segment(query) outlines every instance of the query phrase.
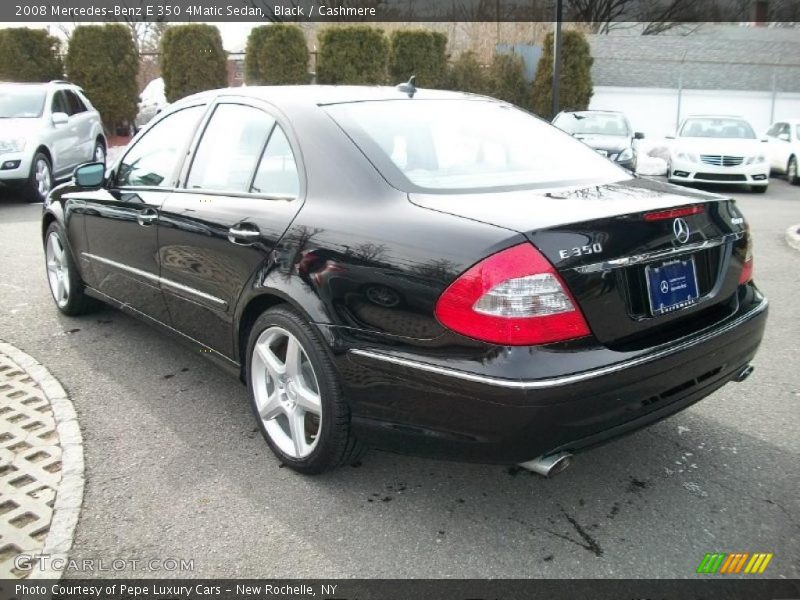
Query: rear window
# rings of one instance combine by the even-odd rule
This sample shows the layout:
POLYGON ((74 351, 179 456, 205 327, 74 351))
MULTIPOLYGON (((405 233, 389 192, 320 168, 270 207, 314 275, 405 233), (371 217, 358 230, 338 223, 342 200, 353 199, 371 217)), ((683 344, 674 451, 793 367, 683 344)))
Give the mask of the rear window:
POLYGON ((326 110, 391 184, 407 191, 453 192, 558 187, 574 184, 600 184, 629 179, 630 175, 576 139, 545 122, 507 104, 485 100, 426 100, 413 99, 349 103, 326 106, 326 110))
POLYGON ((560 114, 554 122, 557 127, 571 134, 586 135, 631 136, 630 129, 624 116, 613 113, 572 112, 560 114))

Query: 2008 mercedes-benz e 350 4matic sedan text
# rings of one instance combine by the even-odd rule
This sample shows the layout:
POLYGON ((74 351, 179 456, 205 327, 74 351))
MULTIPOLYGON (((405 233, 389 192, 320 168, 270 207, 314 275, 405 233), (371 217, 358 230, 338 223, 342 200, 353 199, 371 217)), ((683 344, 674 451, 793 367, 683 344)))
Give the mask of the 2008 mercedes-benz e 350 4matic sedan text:
POLYGON ((689 406, 730 381, 746 378, 764 330, 768 304, 752 281, 751 243, 746 223, 732 200, 632 176, 566 133, 504 102, 456 93, 404 87, 290 87, 217 90, 189 97, 171 106, 146 127, 112 165, 88 164, 77 169, 74 182, 55 188, 45 205, 42 227, 49 283, 58 308, 70 316, 86 311, 98 299, 124 309, 190 341, 247 383, 256 418, 269 445, 284 464, 311 474, 354 460, 366 446, 437 457, 524 465, 543 474, 563 469, 571 454, 647 425, 689 406))

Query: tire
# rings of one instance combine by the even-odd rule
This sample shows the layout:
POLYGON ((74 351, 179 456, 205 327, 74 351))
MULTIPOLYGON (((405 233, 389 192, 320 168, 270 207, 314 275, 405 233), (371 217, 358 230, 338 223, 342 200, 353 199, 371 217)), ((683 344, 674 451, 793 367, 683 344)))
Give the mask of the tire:
POLYGON ((53 186, 54 182, 51 163, 48 157, 42 152, 38 152, 34 155, 28 179, 23 188, 23 194, 26 200, 30 202, 43 202, 45 198, 53 186))
POLYGON ((762 186, 751 186, 751 188, 750 188, 753 193, 757 193, 762 194, 766 193, 768 187, 769 186, 766 185, 762 186))
POLYGON ((798 172, 798 161, 796 156, 791 156, 787 164, 787 181, 792 185, 800 185, 800 175, 798 172))
POLYGON ((107 155, 105 145, 101 140, 96 140, 94 148, 92 158, 92 162, 102 162, 105 166, 107 155))
POLYGON ((246 377, 252 410, 266 442, 281 462, 299 473, 318 474, 345 464, 353 464, 363 455, 365 448, 351 433, 349 408, 343 398, 338 376, 328 352, 319 336, 299 314, 283 305, 266 310, 254 323, 249 333, 246 356, 246 377), (289 348, 294 348, 295 361, 290 360, 289 348))
POLYGON ((79 275, 69 249, 65 242, 65 238, 62 228, 55 222, 48 227, 44 240, 46 271, 51 294, 58 309, 67 316, 75 316, 91 312, 98 307, 98 302, 84 294, 85 285, 79 275))

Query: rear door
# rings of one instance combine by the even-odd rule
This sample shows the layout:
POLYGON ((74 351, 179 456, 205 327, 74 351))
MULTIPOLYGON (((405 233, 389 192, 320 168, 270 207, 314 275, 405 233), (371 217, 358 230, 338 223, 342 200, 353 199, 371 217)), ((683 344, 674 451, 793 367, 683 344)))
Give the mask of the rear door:
POLYGON ((159 225, 159 252, 162 268, 162 287, 174 328, 228 357, 234 354, 233 320, 235 308, 245 287, 253 284, 267 263, 270 253, 300 208, 302 202, 304 186, 298 159, 299 153, 296 143, 288 137, 290 130, 288 123, 268 106, 260 103, 226 99, 217 103, 192 156, 183 188, 175 191, 163 205, 159 225))
MULTIPOLYGON (((61 178, 75 166, 79 159, 79 140, 78 131, 74 120, 70 117, 68 122, 64 124, 53 125, 54 129, 51 135, 53 155, 53 170, 56 177, 61 178)), ((63 90, 56 90, 51 100, 51 115, 55 113, 64 113, 69 117, 70 107, 68 98, 63 90)))
POLYGON ((202 103, 168 114, 150 129, 129 148, 118 165, 107 190, 86 195, 84 214, 88 249, 81 257, 91 265, 90 285, 101 292, 163 323, 170 323, 159 285, 160 269, 158 249, 157 224, 160 208, 175 186, 189 143, 206 108, 202 103))
POLYGON ((85 105, 78 95, 73 90, 64 90, 69 108, 70 122, 70 126, 74 128, 76 135, 76 145, 74 158, 75 162, 73 166, 91 161, 93 157, 94 144, 92 114, 85 105))

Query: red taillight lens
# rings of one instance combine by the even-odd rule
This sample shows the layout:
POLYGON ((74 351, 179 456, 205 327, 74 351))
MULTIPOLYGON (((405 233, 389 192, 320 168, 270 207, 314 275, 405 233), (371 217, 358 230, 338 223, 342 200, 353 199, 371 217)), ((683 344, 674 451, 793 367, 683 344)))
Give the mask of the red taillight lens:
POLYGON ((704 212, 704 206, 689 206, 661 211, 647 213, 643 216, 645 221, 654 221, 663 220, 692 215, 699 214, 704 212))
POLYGON ((447 288, 437 301, 434 314, 444 326, 460 334, 486 342, 507 345, 535 345, 568 340, 589 335, 590 331, 584 318, 562 280, 547 259, 530 244, 524 243, 495 254, 472 266, 447 288))
POLYGON ((740 285, 745 284, 752 280, 753 276, 753 248, 752 239, 748 230, 746 234, 746 246, 744 262, 742 271, 740 275, 739 283, 740 285))

